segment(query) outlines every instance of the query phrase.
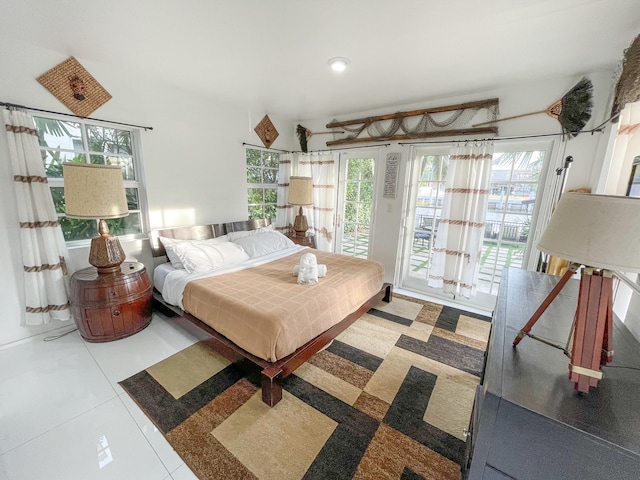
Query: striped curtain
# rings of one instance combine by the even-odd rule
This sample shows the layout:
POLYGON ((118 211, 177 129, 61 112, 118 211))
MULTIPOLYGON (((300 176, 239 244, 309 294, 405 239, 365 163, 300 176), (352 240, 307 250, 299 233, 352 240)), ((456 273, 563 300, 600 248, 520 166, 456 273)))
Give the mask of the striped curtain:
POLYGON ((38 325, 48 323, 52 320, 69 320, 71 316, 65 280, 66 273, 65 262, 67 252, 61 229, 48 185, 33 118, 25 112, 6 109, 3 112, 13 174, 18 213, 24 274, 25 308, 26 314, 23 322, 27 325, 38 325))
POLYGON ((307 217, 310 230, 314 231, 317 250, 332 251, 334 236, 334 224, 336 193, 337 161, 335 154, 329 153, 282 154, 279 162, 276 228, 288 230, 293 224, 299 207, 287 204, 287 195, 290 176, 294 175, 311 177, 313 182, 313 194, 314 202, 313 206, 304 207, 304 213, 307 217))
POLYGON ((428 285, 454 295, 461 295, 468 298, 476 293, 476 286, 481 256, 491 177, 491 171, 493 152, 493 142, 479 141, 456 145, 450 155, 443 207, 435 241, 433 259, 428 278, 428 285))

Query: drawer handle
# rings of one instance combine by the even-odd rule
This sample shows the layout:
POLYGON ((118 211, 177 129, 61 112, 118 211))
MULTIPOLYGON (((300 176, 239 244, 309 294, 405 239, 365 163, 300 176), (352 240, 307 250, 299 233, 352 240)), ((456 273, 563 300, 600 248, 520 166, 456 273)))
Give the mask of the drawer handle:
POLYGON ((114 310, 113 312, 113 316, 119 316, 121 314, 120 310, 114 310))
POLYGON ((466 429, 463 429, 463 435, 466 439, 470 434, 471 433, 470 430, 468 428, 464 428, 466 429))

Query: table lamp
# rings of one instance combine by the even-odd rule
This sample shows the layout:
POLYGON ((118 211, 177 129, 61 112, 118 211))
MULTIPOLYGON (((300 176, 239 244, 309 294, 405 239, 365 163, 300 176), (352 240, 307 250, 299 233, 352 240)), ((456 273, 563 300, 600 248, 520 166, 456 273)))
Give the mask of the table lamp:
POLYGON ((313 203, 313 185, 311 177, 291 176, 289 183, 288 197, 287 200, 289 204, 300 206, 299 213, 295 218, 293 228, 297 237, 304 237, 308 228, 308 224, 306 216, 303 213, 303 206, 312 205, 313 203))
POLYGON ((612 310, 613 280, 615 272, 640 272, 640 198, 576 193, 565 193, 558 204, 538 244, 538 249, 548 254, 568 260, 569 268, 516 337, 513 343, 515 348, 525 335, 560 349, 570 358, 569 377, 579 392, 588 393, 590 387, 596 387, 598 380, 602 378, 600 367, 613 360, 612 326, 613 316, 612 310), (582 265, 577 308, 572 327, 566 347, 557 346, 530 333, 532 327, 570 279, 582 265))
POLYGON ((89 257, 89 263, 97 268, 99 274, 108 274, 117 271, 126 258, 125 254, 117 237, 110 235, 105 219, 110 219, 123 217, 129 215, 123 180, 122 170, 119 166, 101 165, 70 162, 65 162, 63 166, 65 206, 66 217, 80 219, 99 219, 99 236, 92 239, 89 257))

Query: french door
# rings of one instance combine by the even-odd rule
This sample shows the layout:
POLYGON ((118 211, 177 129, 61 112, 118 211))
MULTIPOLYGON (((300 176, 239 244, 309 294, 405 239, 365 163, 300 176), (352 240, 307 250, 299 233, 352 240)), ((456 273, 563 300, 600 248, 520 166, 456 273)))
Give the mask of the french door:
POLYGON ((374 190, 375 184, 375 168, 377 153, 370 151, 359 151, 340 154, 336 210, 336 235, 335 252, 347 255, 363 258, 369 258, 372 227, 374 190))
MULTIPOLYGON (((480 308, 490 308, 494 304, 503 268, 509 266, 526 268, 533 248, 529 234, 535 222, 546 163, 552 147, 551 142, 534 145, 519 145, 497 144, 494 149, 492 165, 491 182, 481 259, 477 281, 477 296, 469 301, 465 299, 448 299, 480 308)), ((449 148, 442 146, 416 148, 410 165, 411 185, 407 206, 401 275, 401 287, 439 297, 440 292, 427 286, 426 279, 429 273, 445 192, 449 154, 449 148)))

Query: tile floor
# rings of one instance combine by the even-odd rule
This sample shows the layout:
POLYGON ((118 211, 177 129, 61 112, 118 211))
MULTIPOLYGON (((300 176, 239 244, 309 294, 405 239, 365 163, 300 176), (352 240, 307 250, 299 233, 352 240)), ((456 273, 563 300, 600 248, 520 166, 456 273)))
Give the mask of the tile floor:
POLYGON ((117 341, 104 343, 89 343, 82 340, 77 331, 53 341, 44 342, 43 336, 0 350, 0 479, 13 480, 59 479, 64 480, 129 480, 196 480, 195 476, 137 406, 117 383, 204 338, 195 328, 154 313, 151 324, 139 334, 117 341))
MULTIPOLYGON (((198 480, 160 433, 118 384, 122 380, 205 338, 205 334, 186 321, 169 319, 155 312, 151 324, 144 330, 128 338, 106 343, 91 343, 83 341, 77 331, 52 341, 44 342, 44 335, 13 346, 0 347, 0 480, 198 480)), ((413 295, 398 289, 397 293, 413 295)))

